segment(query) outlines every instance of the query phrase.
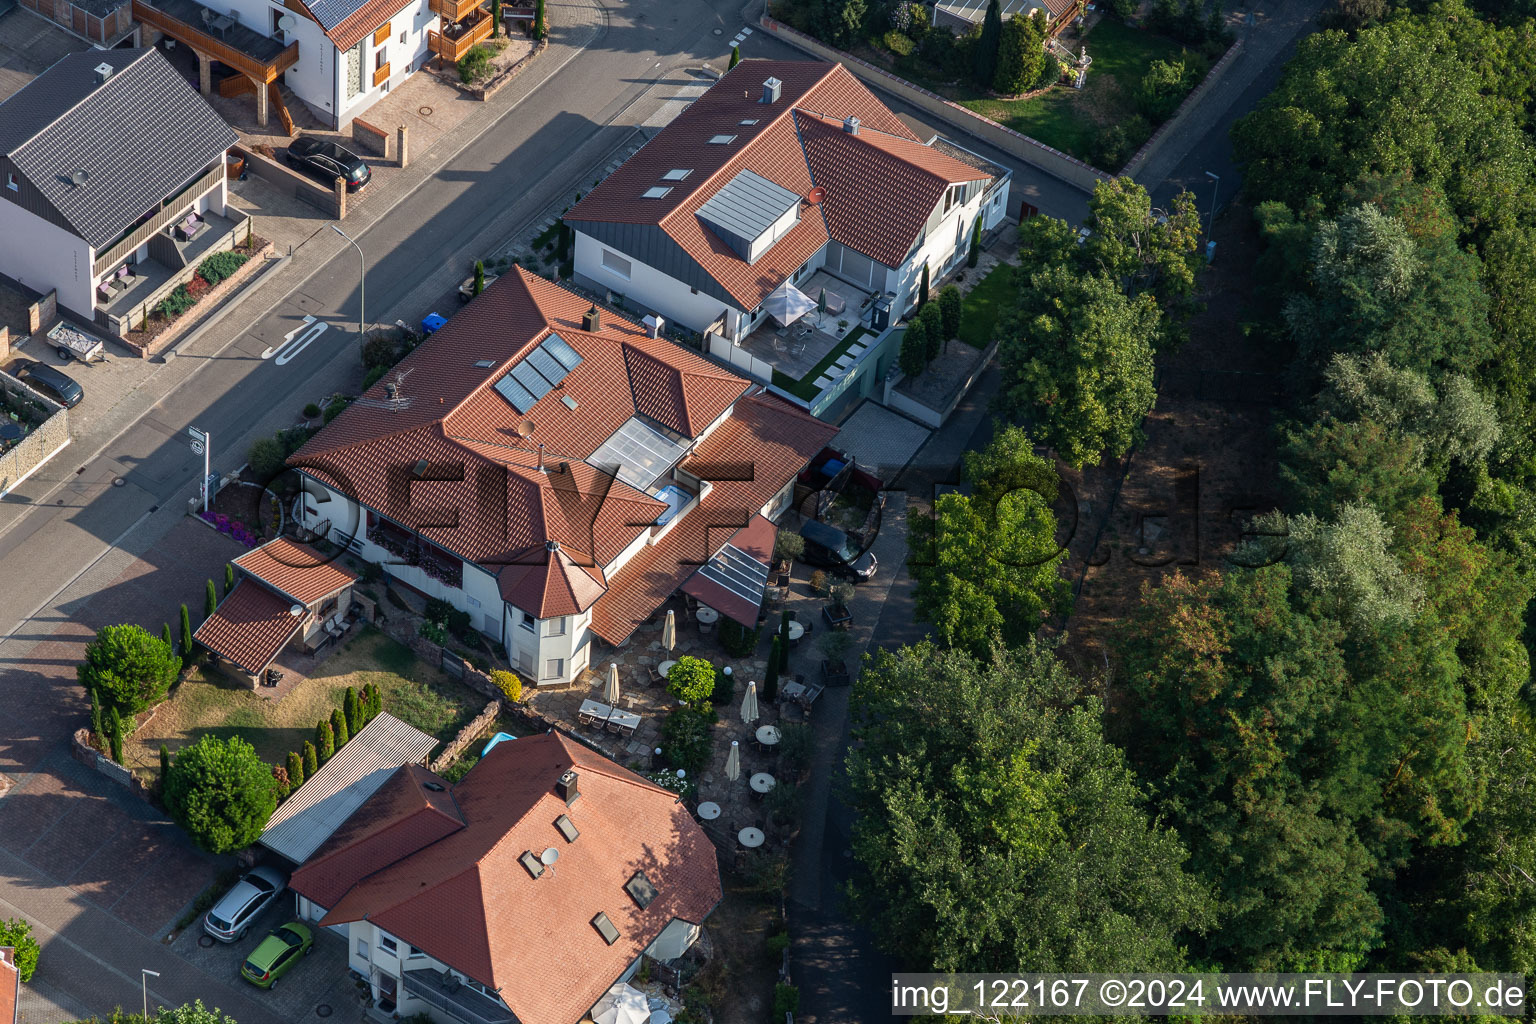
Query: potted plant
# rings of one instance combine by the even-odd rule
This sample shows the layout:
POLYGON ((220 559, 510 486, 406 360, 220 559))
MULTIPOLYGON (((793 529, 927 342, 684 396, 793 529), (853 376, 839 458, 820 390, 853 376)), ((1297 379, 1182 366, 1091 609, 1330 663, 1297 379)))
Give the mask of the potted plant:
POLYGON ((844 629, 833 629, 822 636, 818 641, 825 658, 822 662, 822 671, 826 686, 847 686, 851 682, 845 658, 847 652, 853 641, 852 635, 844 629))
POLYGON ((792 567, 792 563, 803 554, 805 544, 804 539, 799 533, 782 529, 777 532, 774 549, 775 573, 780 577, 779 585, 787 584, 792 567))
POLYGON ((848 629, 851 624, 852 612, 848 606, 853 596, 854 591, 851 584, 841 581, 830 586, 828 593, 829 603, 823 606, 823 613, 830 627, 835 631, 848 629))

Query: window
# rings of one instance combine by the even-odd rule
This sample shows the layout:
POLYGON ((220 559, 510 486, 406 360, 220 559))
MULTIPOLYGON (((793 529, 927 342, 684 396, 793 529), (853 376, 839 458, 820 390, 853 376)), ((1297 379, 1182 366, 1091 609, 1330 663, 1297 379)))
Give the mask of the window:
POLYGON ((365 961, 369 961, 369 947, 366 939, 360 937, 357 942, 357 957, 365 961))
POLYGON ((7 188, 13 191, 19 191, 19 177, 13 172, 7 172, 7 188))
POLYGON ((712 137, 708 140, 710 144, 714 144, 721 145, 728 144, 734 141, 736 137, 735 135, 719 134, 712 137))
POLYGON ((535 630, 535 624, 536 620, 533 615, 525 611, 520 612, 521 618, 520 623, 523 628, 531 632, 535 630))
POLYGON ((387 54, 387 47, 378 51, 375 55, 375 71, 377 72, 383 69, 388 65, 387 54))
POLYGON ((397 942, 392 938, 380 933, 378 937, 379 945, 381 950, 392 955, 397 954, 397 942))
POLYGON ((534 667, 533 656, 529 651, 518 650, 518 669, 521 674, 528 677, 532 676, 534 672, 534 667))
POLYGON ((564 659, 558 658, 546 659, 544 678, 549 679, 562 678, 564 674, 564 659))
POLYGON ((665 197, 672 189, 664 186, 654 186, 646 190, 643 194, 643 198, 656 199, 665 197))
POLYGON ((663 175, 663 180, 670 181, 680 181, 684 180, 692 173, 692 169, 672 169, 663 175))
POLYGON ((408 946, 408 959, 424 958, 426 954, 414 946, 408 946))
POLYGON ((611 273, 627 280, 631 277, 631 265, 630 261, 605 248, 602 255, 602 266, 611 273))
POLYGON ((404 45, 407 41, 408 32, 403 30, 399 38, 399 42, 404 45))
POLYGON ((559 616, 546 620, 544 634, 545 637, 559 637, 566 635, 566 628, 567 616, 559 616))

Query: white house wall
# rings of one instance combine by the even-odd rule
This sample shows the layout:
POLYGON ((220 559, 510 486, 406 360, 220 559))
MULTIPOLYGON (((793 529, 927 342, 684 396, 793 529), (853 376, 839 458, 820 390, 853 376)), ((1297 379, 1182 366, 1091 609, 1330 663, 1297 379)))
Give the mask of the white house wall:
POLYGON ((653 268, 626 253, 605 245, 589 235, 575 231, 574 268, 577 278, 600 291, 607 290, 624 296, 627 305, 655 312, 670 321, 701 333, 728 309, 735 309, 734 305, 700 291, 693 291, 688 284, 653 268), (629 262, 631 271, 628 279, 602 266, 603 249, 616 252, 629 262))
POLYGON ((337 60, 335 46, 324 33, 319 24, 295 13, 296 26, 294 32, 285 34, 285 40, 289 42, 297 41, 299 49, 299 61, 284 73, 283 84, 296 96, 320 115, 332 114, 335 94, 334 88, 337 60))
POLYGON ((939 279, 962 260, 969 249, 971 226, 981 216, 984 230, 988 230, 1000 220, 1005 212, 1008 188, 1004 186, 998 189, 983 208, 984 190, 968 202, 952 208, 929 233, 916 250, 900 268, 887 276, 887 290, 895 292, 896 298, 893 319, 908 314, 913 306, 911 299, 920 282, 923 265, 929 265, 931 286, 936 287, 939 279), (994 207, 994 203, 1000 196, 1001 202, 994 207))
POLYGON ((83 239, 44 219, 33 215, 17 203, 0 198, 0 272, 39 292, 56 289, 58 303, 87 319, 91 318, 94 307, 92 292, 92 253, 83 239))
MULTIPOLYGON (((426 0, 416 0, 390 19, 390 33, 386 42, 379 46, 373 46, 373 32, 363 39, 362 92, 348 101, 345 79, 346 63, 343 55, 336 54, 331 79, 337 100, 337 125, 344 125, 353 118, 362 115, 422 64, 428 53, 427 33, 438 26, 438 17, 429 10, 426 0), (390 66, 390 79, 375 86, 373 80, 378 55, 382 52, 390 66)), ((394 125, 379 125, 386 130, 393 130, 394 125)))

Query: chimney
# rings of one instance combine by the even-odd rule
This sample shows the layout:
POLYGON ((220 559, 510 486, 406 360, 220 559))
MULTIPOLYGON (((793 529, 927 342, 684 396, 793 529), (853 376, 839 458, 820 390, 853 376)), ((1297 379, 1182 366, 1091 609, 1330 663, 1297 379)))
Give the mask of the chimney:
POLYGON ((539 472, 545 472, 544 454, 545 444, 541 442, 538 445, 538 463, 537 467, 539 472))
POLYGON ((556 792, 565 802, 569 807, 579 798, 577 773, 572 769, 567 769, 559 778, 556 784, 556 792))
POLYGON ((583 330, 590 333, 596 333, 600 330, 601 324, 601 314, 597 307, 593 304, 585 314, 583 314, 582 325, 583 330))
POLYGON ((108 62, 103 62, 92 68, 98 85, 103 84, 109 80, 114 74, 114 69, 108 62))
POLYGON ((652 314, 642 318, 642 322, 646 328, 647 336, 651 338, 658 338, 665 321, 661 316, 652 314))
POLYGON ((860 124, 858 117, 849 115, 843 122, 843 130, 850 135, 858 135, 860 124))
POLYGON ((762 102, 766 104, 772 104, 776 102, 780 99, 782 86, 782 82, 775 77, 769 77, 763 84, 762 102))

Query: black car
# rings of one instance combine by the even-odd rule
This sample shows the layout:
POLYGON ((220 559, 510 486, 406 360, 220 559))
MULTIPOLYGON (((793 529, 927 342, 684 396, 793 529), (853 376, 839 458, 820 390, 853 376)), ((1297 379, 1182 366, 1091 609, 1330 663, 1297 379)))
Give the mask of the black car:
POLYGON ((286 151, 286 160, 294 168, 319 179, 328 186, 333 184, 336 178, 345 179, 348 192, 355 192, 363 188, 371 179, 371 170, 361 158, 330 139, 312 136, 301 136, 291 142, 286 151))
POLYGON ((800 533, 805 542, 802 560, 830 569, 834 574, 846 577, 856 583, 867 580, 875 574, 878 562, 871 551, 861 551, 844 531, 818 520, 808 520, 802 526, 800 533))
POLYGON ((17 372, 17 376, 30 386, 55 399, 68 408, 76 407, 83 398, 83 388, 77 381, 61 371, 47 364, 33 362, 25 365, 17 372))

